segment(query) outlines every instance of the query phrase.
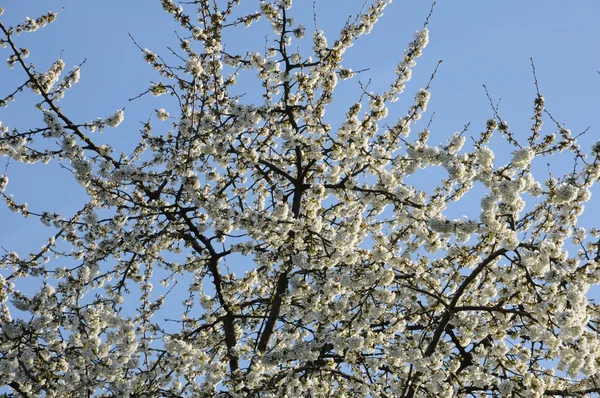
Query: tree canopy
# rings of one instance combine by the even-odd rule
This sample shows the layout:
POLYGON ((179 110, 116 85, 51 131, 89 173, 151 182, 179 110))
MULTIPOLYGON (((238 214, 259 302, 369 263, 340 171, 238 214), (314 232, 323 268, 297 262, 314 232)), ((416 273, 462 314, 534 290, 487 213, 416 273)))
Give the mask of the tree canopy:
POLYGON ((600 282, 600 243, 598 230, 582 228, 578 221, 600 175, 600 144, 582 148, 576 135, 546 111, 536 77, 530 132, 515 134, 490 97, 491 116, 480 120, 477 134, 465 127, 442 144, 430 142, 431 124, 420 119, 426 112, 435 71, 425 88, 404 92, 415 65, 428 43, 431 12, 407 45, 388 88, 376 93, 358 82, 360 74, 343 64, 344 53, 362 36, 369 33, 391 1, 369 0, 359 15, 350 18, 336 38, 327 39, 321 30, 296 23, 291 0, 257 0, 255 12, 243 13, 239 0, 174 2, 161 0, 162 7, 177 24, 176 47, 161 52, 139 47, 141 57, 157 74, 141 97, 156 97, 153 117, 142 122, 137 145, 131 153, 120 153, 97 137, 105 129, 119 128, 125 117, 136 117, 123 108, 94 120, 84 120, 61 109, 61 99, 79 82, 82 66, 71 66, 58 58, 46 71, 29 62, 30 51, 19 44, 22 37, 55 22, 54 11, 11 27, 0 20, 0 44, 12 71, 2 71, 3 78, 14 79, 14 91, 0 96, 0 105, 12 108, 21 95, 36 95, 39 118, 16 126, 0 125, 0 155, 14 163, 61 164, 84 189, 89 200, 70 215, 32 207, 10 194, 10 166, 0 178, 0 194, 9 209, 25 217, 38 219, 47 227, 49 239, 38 252, 0 252, 0 380, 14 397, 323 397, 582 396, 600 393, 599 366, 598 306, 585 295, 591 286, 600 282), (339 80, 356 79, 362 93, 334 126, 326 117, 339 80), (271 29, 264 52, 230 53, 226 38, 243 39, 246 31, 266 21, 271 29), (464 205, 467 193, 482 191, 477 217, 458 219, 446 216, 448 207, 464 205), (431 191, 415 186, 410 179, 424 169, 443 169, 442 183, 431 191), (534 170, 533 164, 557 158, 570 161, 561 176, 534 170), (260 100, 247 101, 236 88, 247 77, 260 82, 260 100), (415 99, 402 115, 391 115, 387 109, 402 96, 415 99), (36 292, 25 292, 23 286, 37 280, 36 292), (496 160, 498 151, 505 151, 507 162, 496 160), (491 148, 498 137, 504 145, 491 148))

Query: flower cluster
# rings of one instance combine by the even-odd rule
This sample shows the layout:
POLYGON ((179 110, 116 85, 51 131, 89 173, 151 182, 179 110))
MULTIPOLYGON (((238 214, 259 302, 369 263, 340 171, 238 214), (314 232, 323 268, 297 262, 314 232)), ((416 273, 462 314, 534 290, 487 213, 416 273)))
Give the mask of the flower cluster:
POLYGON ((194 57, 189 58, 186 62, 185 68, 186 72, 190 73, 196 76, 201 74, 203 70, 202 64, 199 58, 194 56, 194 57))
POLYGON ((156 114, 158 119, 162 121, 166 120, 170 116, 168 112, 163 108, 156 110, 156 114))
POLYGON ((36 76, 35 81, 28 82, 28 86, 36 93, 47 92, 55 85, 64 69, 65 65, 63 61, 60 59, 54 62, 47 72, 36 76))
POLYGON ((535 155, 532 149, 528 147, 515 151, 513 156, 512 163, 516 169, 522 169, 527 168, 530 164, 535 155))
POLYGON ((114 114, 105 119, 104 122, 107 126, 112 127, 117 127, 124 119, 124 111, 125 110, 121 109, 114 114))

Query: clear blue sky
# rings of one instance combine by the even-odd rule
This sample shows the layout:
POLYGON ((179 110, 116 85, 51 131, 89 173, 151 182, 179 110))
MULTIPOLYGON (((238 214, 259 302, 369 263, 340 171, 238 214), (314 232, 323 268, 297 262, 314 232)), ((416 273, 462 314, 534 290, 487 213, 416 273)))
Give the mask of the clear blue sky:
MULTIPOLYGON (((512 0, 498 1, 476 0, 438 1, 430 26, 430 43, 420 60, 401 102, 392 109, 392 121, 402 116, 416 91, 425 85, 438 60, 444 60, 433 86, 428 115, 435 111, 431 143, 436 144, 471 121, 471 133, 476 135, 492 114, 481 84, 486 84, 495 100, 502 96, 501 113, 519 138, 528 135, 535 92, 529 58, 535 58, 539 82, 548 108, 559 121, 566 120, 569 128, 577 133, 591 126, 590 134, 582 141, 589 143, 597 141, 600 88, 600 55, 598 51, 600 2, 596 0, 512 0)), ((123 106, 127 106, 125 122, 117 129, 109 129, 97 138, 125 150, 137 141, 139 120, 146 120, 156 108, 169 105, 151 99, 132 102, 127 101, 146 89, 150 80, 157 78, 127 35, 132 34, 140 45, 160 54, 168 54, 167 46, 178 46, 175 33, 177 26, 161 8, 159 1, 137 0, 15 0, 3 2, 5 13, 0 19, 10 25, 47 11, 63 9, 55 23, 37 32, 17 38, 19 44, 32 50, 29 60, 44 70, 61 55, 69 69, 87 59, 82 69, 81 81, 62 102, 63 109, 77 121, 82 122, 109 115, 123 106)), ((389 86, 394 69, 414 31, 420 29, 431 5, 428 0, 396 1, 388 7, 384 16, 371 34, 362 38, 345 56, 345 66, 356 70, 370 68, 358 77, 363 82, 371 81, 370 90, 377 91, 389 86)), ((9 191, 19 201, 27 201, 33 211, 45 209, 69 215, 86 199, 84 193, 72 180, 69 173, 56 166, 22 166, 12 162, 9 168, 9 191)), ((0 245, 21 252, 38 249, 50 232, 36 220, 24 221, 0 206, 0 245)), ((317 0, 318 25, 333 42, 348 14, 357 14, 363 0, 317 0)), ((23 96, 6 108, 0 108, 0 120, 9 127, 27 128, 41 125, 41 115, 33 109, 31 96, 23 96)), ((334 126, 358 94, 357 78, 341 84, 328 114, 334 126)), ((239 30, 245 34, 227 43, 228 48, 262 51, 265 47, 264 34, 239 30)), ((0 70, 0 96, 4 97, 22 80, 23 72, 1 65, 0 70)), ((312 21, 312 0, 295 0, 297 15, 309 32, 314 28, 312 21)), ((250 10, 258 8, 258 1, 243 0, 244 8, 250 10)), ((586 220, 600 219, 598 211, 589 211, 586 220)), ((251 96, 252 84, 240 88, 251 96)), ((0 169, 4 169, 5 159, 0 159, 0 169)), ((1 50, 5 59, 8 55, 8 50, 1 50)), ((478 201, 470 209, 478 209, 478 201)))

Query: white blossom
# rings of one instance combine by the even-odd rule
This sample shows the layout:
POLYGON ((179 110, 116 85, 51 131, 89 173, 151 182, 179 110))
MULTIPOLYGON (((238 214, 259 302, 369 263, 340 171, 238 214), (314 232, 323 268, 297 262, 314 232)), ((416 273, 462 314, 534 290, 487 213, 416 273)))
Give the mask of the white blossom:
POLYGON ((158 119, 162 121, 166 120, 170 116, 168 112, 163 108, 159 108, 161 109, 156 110, 156 114, 158 119))
POLYGON ((110 127, 117 127, 124 119, 124 111, 125 110, 121 109, 114 114, 104 120, 104 123, 110 127))
POLYGON ((523 169, 529 166, 531 162, 535 155, 534 151, 530 147, 525 147, 514 152, 512 162, 513 166, 518 169, 523 169))
POLYGON ((573 200, 577 197, 579 191, 578 187, 566 182, 560 184, 555 188, 554 193, 554 201, 559 204, 571 202, 573 200))
POLYGON ((420 108, 422 112, 425 112, 430 98, 430 94, 427 90, 423 89, 419 90, 419 91, 415 97, 415 107, 420 108))
POLYGON ((190 73, 196 76, 201 74, 203 70, 203 68, 201 60, 197 57, 194 56, 189 58, 186 62, 185 67, 186 72, 190 73))

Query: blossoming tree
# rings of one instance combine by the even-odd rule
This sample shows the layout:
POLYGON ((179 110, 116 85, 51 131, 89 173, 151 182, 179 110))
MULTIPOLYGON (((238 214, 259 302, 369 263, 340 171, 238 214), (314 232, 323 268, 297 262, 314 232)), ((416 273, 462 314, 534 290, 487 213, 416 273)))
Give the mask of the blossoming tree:
POLYGON ((429 87, 419 90, 406 114, 389 122, 388 105, 398 99, 428 41, 427 20, 408 45, 387 91, 367 93, 348 109, 340 126, 334 127, 323 120, 339 79, 351 79, 356 73, 342 66, 343 53, 362 35, 369 33, 389 1, 374 0, 329 43, 319 29, 302 42, 306 28, 293 22, 291 0, 262 0, 256 13, 236 15, 238 1, 192 1, 184 7, 162 0, 162 6, 180 25, 179 64, 143 48, 142 56, 159 75, 146 94, 173 96, 179 107, 156 110, 156 119, 145 122, 134 154, 117 156, 109 145, 99 144, 93 131, 117 127, 125 118, 124 110, 90 122, 61 111, 60 100, 79 79, 79 67, 67 71, 61 58, 43 72, 27 62, 29 51, 19 45, 20 37, 56 20, 53 12, 11 27, 0 21, 0 42, 11 66, 27 74, 1 102, 6 106, 24 90, 37 94, 40 118, 27 126, 0 126, 0 154, 16 163, 62 162, 90 196, 84 207, 68 216, 31 208, 11 196, 7 174, 0 178, 1 195, 9 208, 25 217, 39 218, 49 229, 49 239, 40 251, 29 254, 6 251, 0 258, 0 379, 17 397, 211 397, 325 397, 576 396, 600 393, 598 309, 585 295, 591 285, 600 282, 600 242, 594 229, 589 239, 577 221, 600 174, 599 145, 583 151, 570 131, 557 123, 543 133, 544 97, 537 92, 529 137, 518 139, 497 112, 467 146, 464 132, 453 135, 445 145, 431 145, 428 128, 412 128, 428 107, 429 87), (264 18, 273 26, 266 53, 228 53, 223 44, 223 31, 244 28, 264 18), (531 160, 558 152, 571 153, 576 166, 562 177, 533 176, 531 160), (450 220, 444 215, 449 205, 459 202, 477 183, 485 189, 478 218, 450 220), (255 71, 264 89, 263 101, 250 106, 231 93, 243 70, 255 71), (420 191, 405 181, 418 170, 433 167, 446 169, 446 179, 432 192, 420 191), (500 165, 488 145, 499 134, 512 148, 512 160, 500 165), (245 272, 225 265, 229 258, 243 258, 251 265, 245 272), (27 278, 42 281, 36 293, 26 295, 21 289, 27 278), (296 42, 312 44, 310 54, 299 53, 296 42), (568 246, 579 245, 579 252, 568 254, 568 246), (164 322, 165 310, 177 326, 164 322))

